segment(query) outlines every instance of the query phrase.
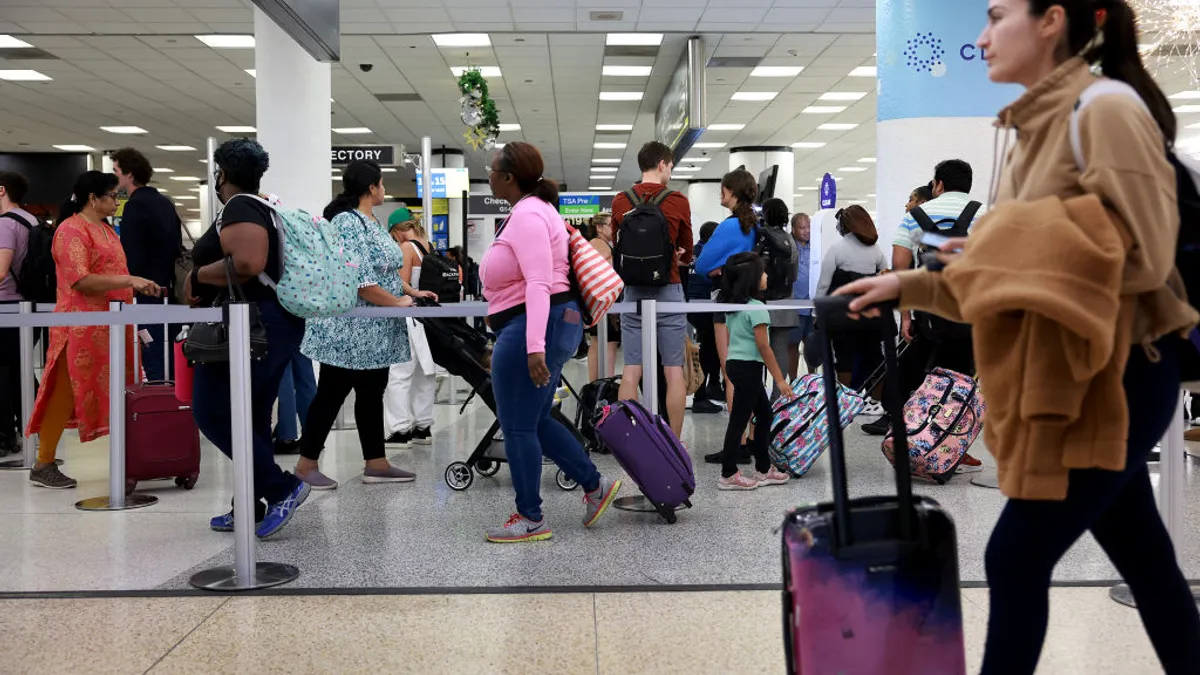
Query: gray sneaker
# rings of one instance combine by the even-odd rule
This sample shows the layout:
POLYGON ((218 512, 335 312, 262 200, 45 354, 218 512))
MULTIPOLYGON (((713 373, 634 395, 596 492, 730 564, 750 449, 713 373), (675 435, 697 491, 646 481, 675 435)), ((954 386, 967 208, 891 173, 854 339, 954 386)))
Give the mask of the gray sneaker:
POLYGON ((362 481, 369 484, 380 483, 403 483, 415 481, 416 475, 389 464, 389 468, 382 471, 370 468, 365 468, 362 477, 362 481))
POLYGON ((599 486, 594 493, 585 493, 583 500, 586 507, 586 511, 583 523, 585 527, 590 527, 602 516, 618 493, 622 484, 621 480, 606 479, 602 477, 599 486))
POLYGON ((42 468, 35 468, 31 470, 29 478, 31 483, 37 486, 50 489, 71 489, 77 487, 77 481, 64 475, 54 462, 42 468))
POLYGON ((296 473, 297 478, 306 483, 313 489, 318 490, 332 490, 337 489, 338 485, 337 481, 328 477, 318 470, 314 469, 303 475, 296 473))

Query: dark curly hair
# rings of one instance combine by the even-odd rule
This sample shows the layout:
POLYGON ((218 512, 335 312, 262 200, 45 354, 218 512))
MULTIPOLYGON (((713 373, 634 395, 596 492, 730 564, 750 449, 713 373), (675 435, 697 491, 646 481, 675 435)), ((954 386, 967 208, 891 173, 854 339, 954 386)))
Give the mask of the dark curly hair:
POLYGON ((767 225, 782 228, 788 226, 789 220, 789 210, 786 203, 782 199, 772 198, 763 203, 762 208, 762 213, 763 219, 767 225))
POLYGON ((753 252, 743 252, 730 257, 723 267, 720 279, 721 286, 717 302, 728 303, 745 304, 754 299, 762 301, 765 296, 760 284, 765 270, 765 265, 760 255, 753 252))
POLYGON ((255 139, 240 138, 228 140, 221 144, 214 153, 214 160, 224 174, 226 181, 245 192, 256 193, 260 190, 261 179, 269 167, 269 155, 255 139))

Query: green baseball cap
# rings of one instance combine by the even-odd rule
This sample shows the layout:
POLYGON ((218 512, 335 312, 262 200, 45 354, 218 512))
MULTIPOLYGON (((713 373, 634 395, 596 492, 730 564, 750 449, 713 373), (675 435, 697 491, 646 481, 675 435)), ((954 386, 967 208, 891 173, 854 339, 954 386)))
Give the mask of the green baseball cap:
POLYGON ((389 229, 399 224, 410 221, 415 219, 411 211, 405 207, 400 207, 391 213, 388 218, 388 225, 389 229))

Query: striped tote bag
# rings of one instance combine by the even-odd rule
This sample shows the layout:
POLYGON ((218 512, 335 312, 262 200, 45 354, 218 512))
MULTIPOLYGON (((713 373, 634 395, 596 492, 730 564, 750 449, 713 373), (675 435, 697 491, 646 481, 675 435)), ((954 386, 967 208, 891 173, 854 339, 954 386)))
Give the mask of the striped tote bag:
POLYGON ((621 295, 625 285, 610 263, 604 259, 576 228, 566 225, 569 232, 569 253, 572 284, 578 292, 585 316, 585 325, 590 328, 599 322, 621 295))

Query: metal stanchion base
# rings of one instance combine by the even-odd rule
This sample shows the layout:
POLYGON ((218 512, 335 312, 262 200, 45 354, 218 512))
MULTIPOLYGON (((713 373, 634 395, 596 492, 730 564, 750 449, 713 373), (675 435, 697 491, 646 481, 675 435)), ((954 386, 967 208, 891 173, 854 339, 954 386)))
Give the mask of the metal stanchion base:
MULTIPOLYGON (((9 471, 28 470, 24 463, 24 459, 11 459, 9 460, 0 461, 0 471, 9 471)), ((61 467, 64 463, 62 459, 56 459, 55 464, 61 467)))
MULTIPOLYGON (((1127 584, 1122 583, 1116 585, 1110 589, 1109 595, 1112 600, 1127 607, 1136 608, 1136 602, 1135 602, 1130 589, 1127 584)), ((1200 604, 1200 588, 1193 586, 1191 589, 1194 599, 1200 604)))
MULTIPOLYGON (((616 499, 612 502, 611 506, 616 509, 633 512, 657 513, 658 509, 643 495, 635 495, 616 499)), ((679 505, 674 509, 677 511, 687 508, 683 505, 679 505)))
POLYGON ((223 566, 202 571, 191 577, 189 582, 193 587, 203 590, 222 592, 252 590, 274 587, 291 582, 299 576, 299 569, 292 565, 270 562, 257 562, 254 580, 247 583, 239 582, 233 566, 223 566))
POLYGON ((150 506, 158 502, 158 498, 152 495, 136 494, 126 495, 124 506, 117 507, 110 505, 110 496, 91 498, 79 501, 74 505, 78 510, 91 511, 115 511, 136 509, 150 506))
POLYGON ((971 485, 991 489, 999 489, 998 476, 994 469, 986 469, 974 477, 969 481, 971 485))

